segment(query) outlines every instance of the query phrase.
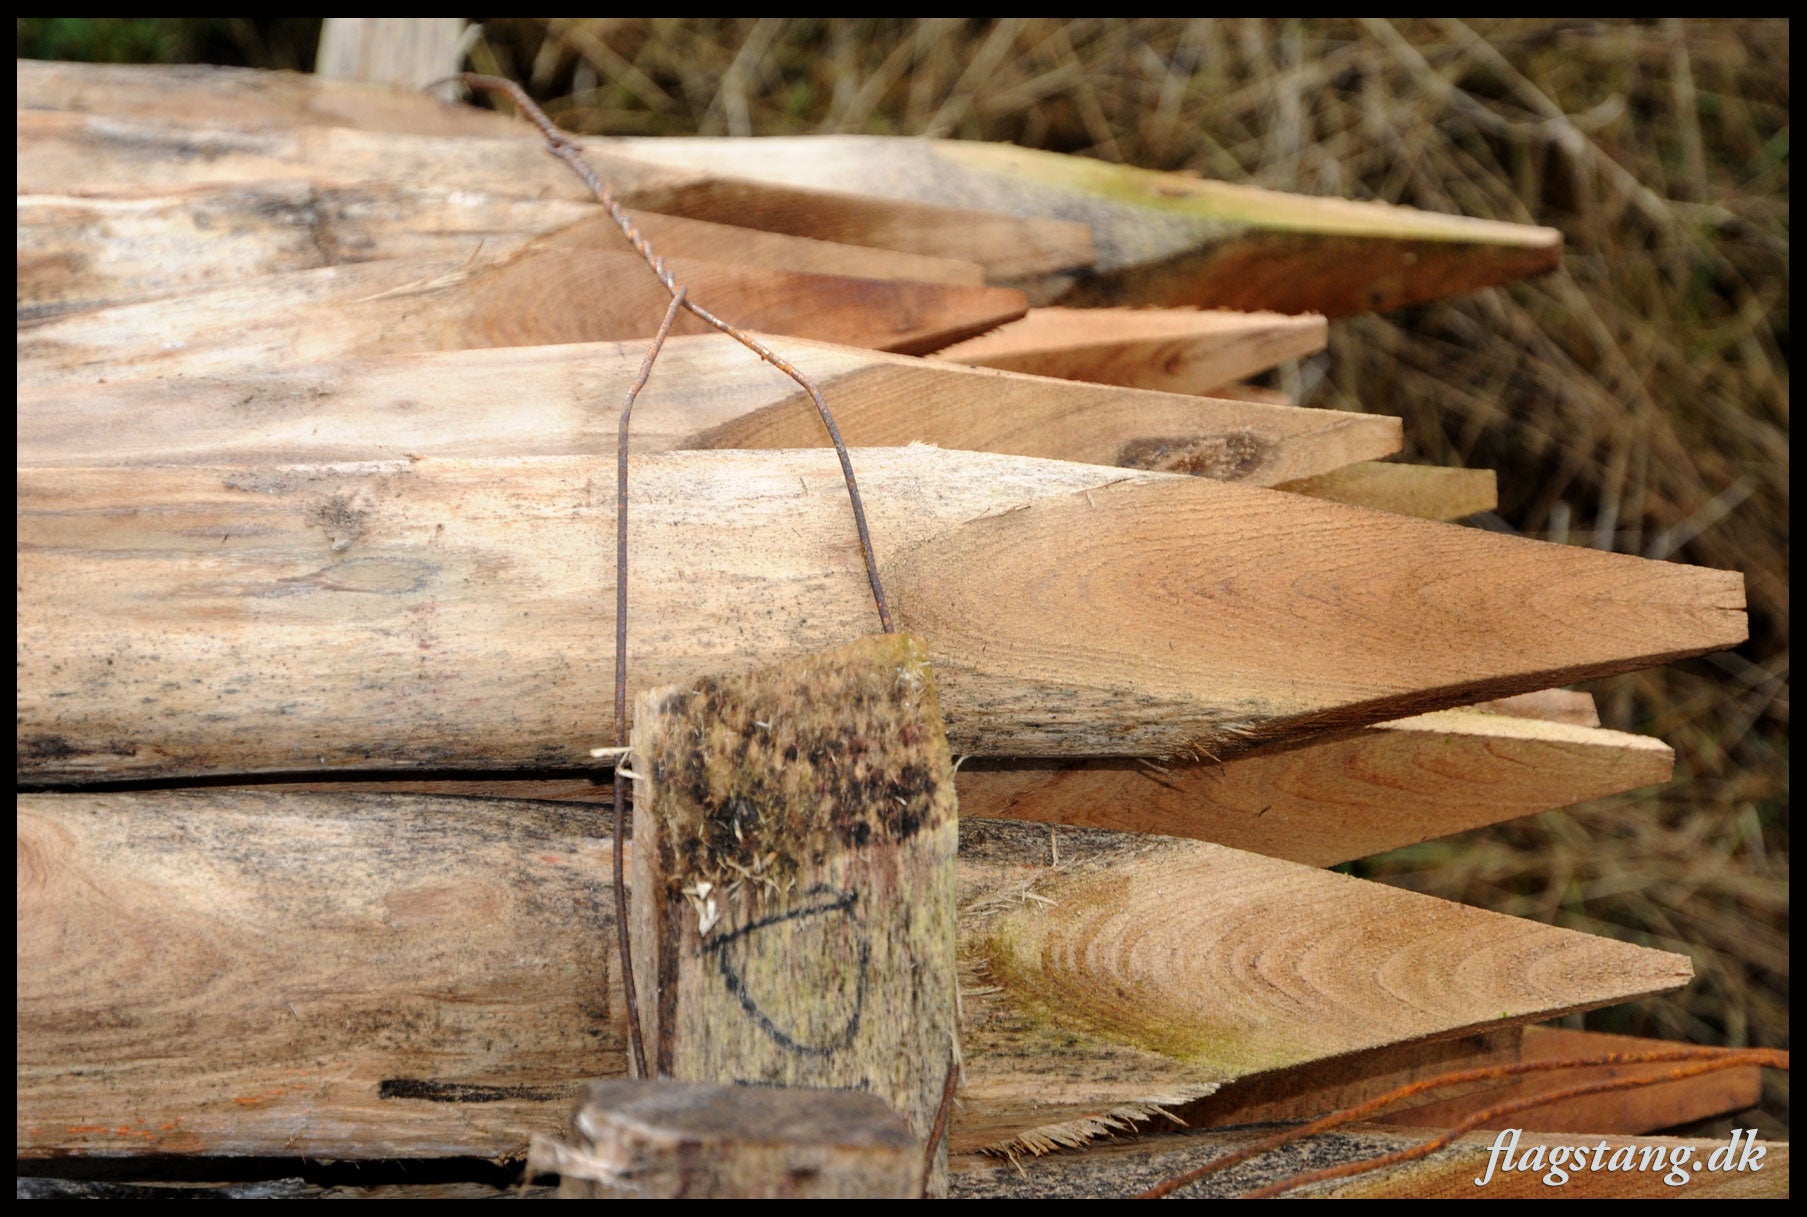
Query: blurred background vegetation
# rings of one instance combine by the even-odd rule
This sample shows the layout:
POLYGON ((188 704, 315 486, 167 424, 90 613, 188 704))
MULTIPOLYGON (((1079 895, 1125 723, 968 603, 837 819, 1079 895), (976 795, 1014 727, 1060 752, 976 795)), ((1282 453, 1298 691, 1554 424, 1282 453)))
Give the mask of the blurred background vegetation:
MULTIPOLYGON (((1480 526, 1568 543, 1742 571, 1747 578, 1752 640, 1736 651, 1595 684, 1606 726, 1661 736, 1678 752, 1673 784, 1365 860, 1356 873, 1480 906, 1691 955, 1698 979, 1687 992, 1575 1018, 1576 1025, 1711 1044, 1788 1046, 1788 234, 1789 32, 1787 20, 1464 21, 920 19, 474 19, 469 65, 521 80, 566 127, 618 134, 889 133, 997 140, 1306 193, 1343 195, 1560 228, 1566 247, 1563 269, 1533 282, 1332 326, 1329 357, 1282 369, 1273 380, 1308 405, 1402 415, 1410 460, 1496 468, 1502 503, 1480 526)), ((231 64, 310 70, 318 19, 39 19, 17 21, 21 57, 231 64)), ((1722 1122, 1787 1136, 1787 1078, 1770 1076, 1762 1113, 1722 1122)))

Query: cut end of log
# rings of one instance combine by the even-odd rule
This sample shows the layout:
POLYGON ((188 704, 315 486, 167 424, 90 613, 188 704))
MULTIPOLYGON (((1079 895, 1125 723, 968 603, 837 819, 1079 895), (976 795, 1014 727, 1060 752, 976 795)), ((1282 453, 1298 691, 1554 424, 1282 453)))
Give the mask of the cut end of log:
POLYGON ((678 854, 666 877, 674 895, 702 884, 724 887, 750 880, 748 892, 785 891, 823 858, 881 840, 899 843, 952 822, 952 784, 944 784, 947 746, 925 647, 911 636, 890 635, 858 642, 777 668, 697 681, 689 687, 648 692, 641 697, 634 722, 648 724, 646 739, 636 735, 636 755, 647 758, 653 789, 674 789, 680 796, 648 804, 665 829, 662 839, 678 854))
POLYGON ((780 1089, 678 1082, 613 1080, 593 1083, 572 1119, 573 1146, 537 1139, 528 1165, 562 1175, 560 1198, 921 1198, 923 1150, 905 1122, 875 1095, 836 1090, 780 1089))

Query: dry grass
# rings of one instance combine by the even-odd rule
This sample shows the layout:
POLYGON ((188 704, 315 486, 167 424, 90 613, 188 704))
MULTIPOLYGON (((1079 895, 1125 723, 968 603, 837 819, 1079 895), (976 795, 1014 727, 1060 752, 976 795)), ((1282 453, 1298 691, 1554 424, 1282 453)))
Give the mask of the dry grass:
MULTIPOLYGON (((1282 370, 1279 381, 1309 404, 1403 415, 1413 459, 1499 469, 1502 505, 1483 525, 1571 543, 1744 571, 1748 582, 1753 640, 1733 653, 1599 684, 1607 725, 1659 735, 1678 749, 1677 780, 1665 790, 1623 797, 1362 862, 1359 873, 1477 905, 1691 954, 1700 978, 1687 993, 1588 1016, 1587 1025, 1716 1045, 1788 1045, 1788 22, 1388 22, 1264 21, 489 19, 472 52, 473 67, 519 78, 570 128, 611 133, 771 134, 828 131, 922 134, 1001 140, 1311 193, 1346 195, 1559 227, 1567 238, 1564 269, 1536 282, 1333 327, 1329 359, 1282 370)), ((1765 1107, 1786 1126, 1786 1079, 1776 1078, 1765 1107)))

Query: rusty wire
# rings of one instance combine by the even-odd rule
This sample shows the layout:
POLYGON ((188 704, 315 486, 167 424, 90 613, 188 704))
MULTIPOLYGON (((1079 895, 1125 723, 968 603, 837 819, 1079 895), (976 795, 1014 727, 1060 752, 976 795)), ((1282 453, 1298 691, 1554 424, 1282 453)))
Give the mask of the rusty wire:
MULTIPOLYGON (((679 286, 644 357, 638 374, 627 393, 619 421, 617 472, 616 621, 614 699, 615 747, 625 746, 627 638, 627 542, 629 426, 633 407, 686 299, 686 289, 679 286)), ((632 966, 628 907, 623 865, 624 844, 625 772, 619 756, 613 770, 612 854, 614 898, 618 945, 631 1050, 636 1078, 649 1076, 632 966)))
MULTIPOLYGON (((581 156, 581 145, 554 124, 517 83, 502 78, 462 72, 449 78, 473 90, 505 93, 546 138, 548 151, 573 170, 607 211, 621 232, 674 298, 682 289, 662 258, 658 257, 605 182, 581 156)), ((811 398, 834 446, 845 479, 865 567, 883 632, 892 633, 893 622, 883 588, 858 486, 847 447, 819 388, 794 366, 753 337, 686 298, 681 307, 705 323, 731 337, 796 382, 811 398)))
POLYGON ((941 1143, 946 1133, 960 1073, 958 1061, 950 1061, 936 1113, 925 1147, 921 1189, 926 1197, 941 1143))
POLYGON ((1655 1085, 1729 1068, 1763 1066, 1788 1070, 1789 1054, 1775 1049, 1724 1050, 1682 1045, 1672 1049, 1531 1061, 1453 1072, 1406 1084, 1367 1101, 1290 1128, 1230 1152, 1137 1194, 1136 1199, 1160 1199, 1194 1182, 1282 1146, 1364 1118, 1394 1104, 1434 1089, 1477 1082, 1498 1081, 1519 1075, 1606 1066, 1686 1062, 1697 1064, 1656 1074, 1614 1079, 1509 1100, 1472 1115, 1428 1142, 1359 1162, 1346 1163, 1278 1181, 1243 1197, 1266 1198, 1305 1185, 1392 1166, 1436 1152, 1460 1136, 1492 1120, 1525 1109, 1592 1094, 1655 1085))
MULTIPOLYGON (((864 564, 883 632, 892 632, 893 626, 849 452, 820 389, 798 369, 750 335, 696 304, 615 198, 610 188, 581 156, 581 145, 556 126, 518 84, 504 78, 461 72, 445 79, 474 91, 506 94, 543 136, 549 153, 569 167, 584 183, 671 296, 671 302, 630 389, 619 421, 617 485, 615 712, 615 748, 625 746, 627 613, 627 493, 629 420, 635 400, 645 384, 680 311, 686 311, 735 340, 796 382, 810 396, 829 434, 844 475, 864 564)), ((618 944, 631 1051, 637 1077, 649 1076, 633 974, 625 878, 623 873, 625 786, 622 758, 618 751, 613 775, 613 882, 618 944)))

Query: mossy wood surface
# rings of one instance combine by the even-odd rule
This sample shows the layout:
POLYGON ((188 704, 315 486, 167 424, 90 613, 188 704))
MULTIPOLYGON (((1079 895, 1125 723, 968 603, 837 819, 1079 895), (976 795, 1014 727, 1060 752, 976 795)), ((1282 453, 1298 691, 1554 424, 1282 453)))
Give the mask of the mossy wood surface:
POLYGON ((952 767, 926 652, 915 638, 890 635, 860 641, 743 675, 711 677, 639 695, 632 737, 635 786, 633 921, 636 972, 650 1067, 678 1081, 860 1089, 892 1103, 926 1144, 947 1076, 958 1056, 955 1023, 955 854, 958 834, 952 767))
POLYGON ((1527 277, 1558 265, 1561 238, 1554 229, 1436 214, 1399 206, 1296 195, 1006 145, 952 140, 895 141, 866 135, 756 139, 642 138, 593 141, 600 151, 653 166, 828 189, 855 189, 876 199, 938 204, 1013 215, 1080 220, 1090 229, 1096 254, 1090 270, 1018 279, 1036 304, 1200 306, 1341 315, 1394 308, 1527 277))

